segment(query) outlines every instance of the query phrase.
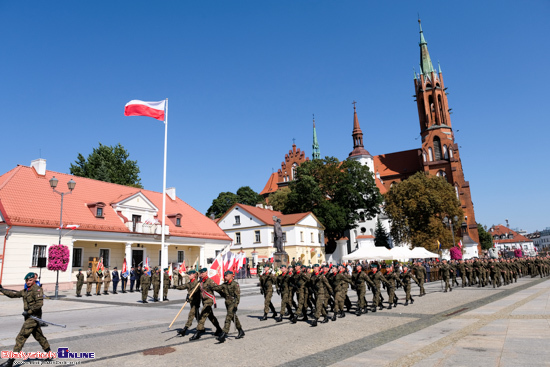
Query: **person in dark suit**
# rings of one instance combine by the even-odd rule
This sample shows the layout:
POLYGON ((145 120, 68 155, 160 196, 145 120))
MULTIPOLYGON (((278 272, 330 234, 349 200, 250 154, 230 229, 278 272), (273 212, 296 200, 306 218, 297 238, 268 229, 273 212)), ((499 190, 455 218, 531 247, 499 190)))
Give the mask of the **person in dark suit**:
POLYGON ((117 294, 117 287, 120 280, 119 273, 116 266, 114 269, 112 273, 113 292, 113 294, 117 294))
POLYGON ((140 291, 141 285, 141 277, 143 274, 143 273, 141 265, 137 267, 136 274, 136 291, 140 291))
POLYGON ((134 290, 133 290, 136 279, 136 272, 134 268, 135 267, 131 267, 130 276, 130 292, 134 292, 134 290))

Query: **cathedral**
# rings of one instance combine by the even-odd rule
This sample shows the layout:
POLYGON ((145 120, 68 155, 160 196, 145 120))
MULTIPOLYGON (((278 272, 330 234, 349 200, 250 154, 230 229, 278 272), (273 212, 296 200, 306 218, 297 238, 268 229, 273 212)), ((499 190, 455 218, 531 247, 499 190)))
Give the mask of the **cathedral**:
MULTIPOLYGON (((363 135, 358 118, 355 103, 354 108, 352 137, 353 141, 353 148, 348 158, 356 160, 365 165, 374 173, 377 186, 382 194, 388 191, 393 184, 402 181, 420 171, 444 178, 454 187, 464 212, 464 220, 460 229, 461 240, 466 252, 465 258, 478 256, 479 248, 479 240, 473 205, 471 197, 469 182, 465 180, 459 153, 458 145, 455 141, 451 122, 446 90, 441 69, 435 70, 429 54, 427 45, 420 22, 420 74, 414 73, 415 100, 417 105, 422 144, 421 148, 373 156, 364 148, 363 135)), ((260 194, 266 197, 281 188, 287 186, 294 178, 295 171, 298 166, 309 159, 294 143, 292 148, 286 156, 279 170, 272 174, 260 194)), ((378 217, 373 220, 358 223, 356 228, 339 245, 334 258, 336 259, 363 246, 374 246, 374 230, 378 217)), ((313 125, 313 150, 312 159, 320 159, 320 152, 314 120, 313 125)), ((387 218, 382 214, 378 216, 388 231, 389 227, 387 218)))

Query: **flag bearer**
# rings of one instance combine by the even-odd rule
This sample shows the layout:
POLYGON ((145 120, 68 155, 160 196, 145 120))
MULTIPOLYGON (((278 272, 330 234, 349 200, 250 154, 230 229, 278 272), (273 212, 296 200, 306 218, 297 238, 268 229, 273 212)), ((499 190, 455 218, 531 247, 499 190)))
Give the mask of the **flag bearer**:
POLYGON ((245 334, 238 318, 236 314, 238 305, 240 301, 240 288, 238 283, 234 281, 234 274, 231 270, 224 273, 224 278, 225 282, 221 285, 213 288, 224 297, 227 311, 223 332, 217 339, 222 344, 225 340, 230 328, 231 323, 233 320, 238 331, 237 339, 243 338, 245 334))

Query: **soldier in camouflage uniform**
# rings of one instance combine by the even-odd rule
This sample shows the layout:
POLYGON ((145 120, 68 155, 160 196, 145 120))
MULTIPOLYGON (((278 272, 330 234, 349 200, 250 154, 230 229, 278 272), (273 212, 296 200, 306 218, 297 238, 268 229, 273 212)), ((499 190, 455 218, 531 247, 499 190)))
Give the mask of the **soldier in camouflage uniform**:
MULTIPOLYGON (((13 351, 17 353, 21 351, 28 338, 31 334, 41 346, 46 353, 51 351, 49 343, 43 333, 39 322, 29 317, 34 316, 38 318, 42 318, 43 292, 42 288, 37 285, 35 279, 35 273, 31 272, 25 276, 26 288, 20 291, 13 291, 5 289, 0 285, 0 292, 10 298, 23 298, 24 308, 23 316, 25 320, 21 329, 15 340, 16 342, 13 351)), ((9 359, 1 366, 8 367, 12 367, 15 359, 9 359)))
POLYGON ((291 292, 292 272, 289 273, 287 267, 283 265, 280 269, 281 269, 282 273, 277 277, 277 284, 276 282, 277 291, 281 296, 281 306, 280 313, 278 318, 276 318, 276 322, 281 322, 284 314, 285 314, 285 310, 289 312, 291 322, 296 324, 297 316, 293 312, 291 304, 291 292))
POLYGON ((296 264, 293 284, 295 285, 298 304, 296 312, 296 316, 302 321, 308 321, 307 314, 307 304, 306 283, 308 282, 308 278, 305 276, 304 272, 300 263, 299 262, 296 264))
POLYGON ((381 311, 384 307, 381 301, 381 297, 380 290, 381 283, 387 284, 386 280, 382 273, 378 271, 378 267, 375 263, 372 266, 372 272, 370 275, 371 282, 375 285, 371 288, 373 295, 372 307, 372 312, 377 312, 377 306, 381 311))
POLYGON ((151 278, 148 273, 148 272, 144 270, 141 276, 140 280, 142 296, 142 303, 148 303, 147 299, 151 278))
POLYGON ((96 295, 100 296, 101 294, 101 289, 103 282, 103 273, 101 269, 97 269, 97 270, 95 273, 96 291, 96 295))
POLYGON ((363 313, 368 313, 368 303, 365 298, 366 288, 365 281, 372 287, 374 286, 367 273, 363 269, 362 265, 358 264, 356 267, 356 271, 352 274, 352 288, 356 290, 358 298, 357 304, 356 315, 359 316, 363 313))
POLYGON ((347 294, 348 286, 352 284, 351 277, 347 274, 344 266, 338 264, 337 274, 333 277, 335 278, 334 282, 335 286, 334 293, 335 291, 335 306, 334 310, 335 314, 338 314, 338 317, 345 317, 344 308, 347 294))
POLYGON ((82 269, 79 269, 77 274, 76 276, 77 280, 76 289, 76 297, 82 297, 81 294, 82 287, 84 282, 84 274, 82 273, 82 269))
POLYGON ((199 316, 199 320, 196 333, 190 338, 191 341, 199 339, 205 332, 205 325, 206 319, 209 319, 216 328, 214 335, 219 337, 223 332, 216 317, 214 316, 212 307, 215 303, 214 289, 217 285, 212 279, 208 278, 207 268, 203 268, 199 271, 200 275, 200 289, 203 306, 199 316))
POLYGON ((388 284, 387 288, 388 300, 389 305, 387 309, 392 309, 392 303, 394 308, 397 306, 398 298, 395 294, 395 290, 398 285, 403 286, 397 274, 393 272, 393 267, 391 266, 386 269, 386 273, 385 278, 388 284))
POLYGON ((412 305, 414 302, 414 300, 411 295, 411 280, 416 281, 414 282, 418 284, 418 282, 416 278, 413 274, 409 272, 407 266, 403 267, 403 272, 400 276, 401 283, 403 284, 403 287, 406 294, 406 301, 404 305, 407 306, 410 299, 412 305))
POLYGON ((236 314, 238 306, 240 302, 240 288, 237 282, 233 281, 234 275, 232 271, 226 271, 224 274, 224 278, 225 282, 221 285, 214 287, 215 291, 225 298, 225 302, 227 313, 222 334, 216 338, 221 343, 225 342, 226 337, 229 332, 231 323, 233 321, 238 331, 237 339, 243 338, 245 335, 239 320, 236 314))
POLYGON ((154 270, 151 280, 153 287, 153 301, 158 303, 159 299, 160 281, 160 272, 158 268, 159 267, 155 267, 154 270))
POLYGON ((87 287, 86 296, 92 296, 91 293, 92 289, 92 285, 94 282, 94 274, 92 270, 92 266, 93 265, 89 264, 88 269, 86 275, 87 287))
POLYGON ((167 297, 170 284, 170 277, 168 273, 168 268, 166 268, 164 269, 163 280, 163 301, 169 301, 169 299, 167 297))
POLYGON ((264 273, 260 276, 260 291, 264 298, 264 314, 261 320, 263 321, 267 320, 267 315, 270 310, 273 312, 273 318, 277 318, 277 313, 271 301, 273 292, 273 285, 276 280, 275 276, 271 274, 272 270, 270 267, 266 266, 264 269, 264 273))
MULTIPOLYGON (((426 270, 423 265, 419 262, 417 262, 414 267, 415 275, 419 282, 420 291, 420 295, 419 296, 421 297, 426 294, 424 286, 424 284, 426 277, 426 270)), ((391 305, 391 298, 389 301, 391 305)))
POLYGON ((449 281, 450 281, 450 275, 453 270, 449 264, 448 265, 447 260, 443 260, 443 262, 441 266, 442 276, 443 274, 443 279, 445 283, 445 288, 444 292, 448 292, 447 291, 448 288, 451 292, 452 291, 452 287, 449 281))
POLYGON ((181 290, 187 290, 188 292, 186 300, 190 305, 190 309, 187 321, 183 329, 178 331, 178 335, 185 336, 187 330, 191 327, 193 320, 197 317, 198 322, 198 311, 200 307, 201 296, 199 288, 198 290, 199 282, 195 280, 197 279, 197 274, 195 270, 191 270, 187 273, 190 280, 186 284, 177 286, 176 289, 181 290))
POLYGON ((111 274, 109 270, 109 268, 105 267, 105 274, 103 282, 104 282, 104 290, 103 294, 105 295, 109 295, 109 292, 108 292, 111 281, 111 274))
POLYGON ((314 319, 311 326, 317 326, 318 319, 321 315, 325 317, 320 323, 327 323, 329 320, 326 310, 324 306, 325 300, 328 292, 330 295, 333 291, 329 283, 324 274, 320 271, 319 264, 315 264, 313 267, 314 271, 313 275, 311 277, 311 284, 312 290, 315 294, 316 302, 314 319))

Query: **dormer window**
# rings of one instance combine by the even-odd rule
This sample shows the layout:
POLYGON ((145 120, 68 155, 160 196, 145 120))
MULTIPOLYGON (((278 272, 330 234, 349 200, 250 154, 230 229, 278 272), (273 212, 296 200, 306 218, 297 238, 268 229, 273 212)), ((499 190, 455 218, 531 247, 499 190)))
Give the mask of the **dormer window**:
POLYGON ((104 218, 104 211, 105 203, 101 202, 94 202, 96 203, 91 203, 87 204, 88 207, 92 213, 96 218, 104 218))
POLYGON ((169 214, 167 215, 168 219, 172 221, 173 224, 177 227, 181 227, 181 220, 182 216, 180 213, 176 213, 174 214, 169 214))
POLYGON ((176 218, 176 226, 181 227, 181 218, 176 218))
POLYGON ((101 207, 97 207, 96 210, 96 217, 103 217, 103 208, 101 207))

